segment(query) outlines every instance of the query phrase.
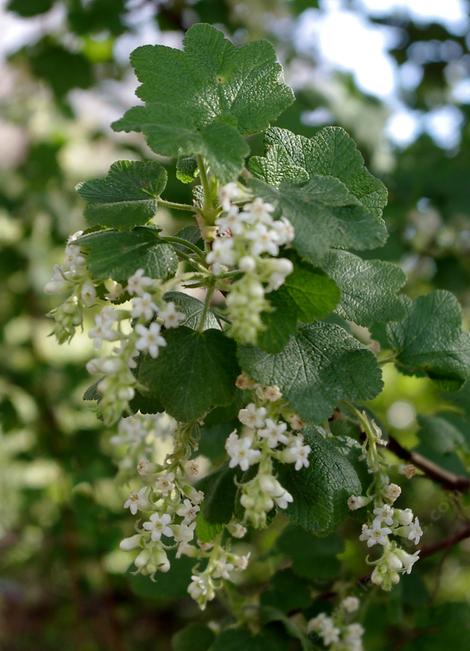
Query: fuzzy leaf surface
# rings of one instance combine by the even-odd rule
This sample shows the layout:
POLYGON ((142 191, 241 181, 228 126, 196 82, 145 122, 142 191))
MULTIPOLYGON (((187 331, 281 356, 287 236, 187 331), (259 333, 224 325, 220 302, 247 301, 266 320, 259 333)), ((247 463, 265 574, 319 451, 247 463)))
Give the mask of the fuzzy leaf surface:
POLYGON ((253 189, 267 200, 276 203, 283 214, 291 221, 296 230, 294 244, 299 254, 317 265, 331 248, 366 250, 383 244, 388 236, 381 214, 388 198, 385 186, 366 169, 363 159, 354 142, 344 130, 338 127, 326 127, 310 139, 296 135, 287 130, 277 128, 269 129, 266 134, 267 154, 265 158, 255 157, 250 161, 250 170, 261 179, 252 181, 253 189))
POLYGON ((167 173, 163 166, 155 161, 130 161, 123 160, 113 163, 106 177, 102 179, 96 179, 81 183, 77 187, 77 191, 82 198, 86 200, 85 217, 91 226, 98 225, 119 228, 129 228, 147 223, 155 214, 157 207, 157 200, 165 188, 167 180, 167 173))
POLYGON ((293 100, 292 91, 282 82, 282 70, 271 44, 266 41, 256 41, 238 48, 225 38, 222 32, 207 24, 196 24, 185 33, 182 51, 160 45, 140 47, 131 54, 131 61, 141 85, 136 93, 147 105, 130 109, 121 120, 113 124, 114 130, 141 131, 146 135, 150 146, 158 153, 173 156, 200 154, 206 157, 213 171, 223 182, 234 177, 241 171, 248 148, 242 136, 264 130, 293 100))
POLYGON ((405 310, 405 317, 402 321, 388 323, 387 332, 389 344, 397 354, 396 361, 398 369, 409 375, 426 375, 432 379, 440 381, 444 385, 455 388, 460 386, 470 378, 470 333, 462 331, 462 316, 461 309, 454 295, 444 290, 437 290, 414 300, 408 299, 404 302, 405 310))
POLYGON ((110 278, 119 282, 124 282, 140 268, 144 269, 145 274, 151 278, 164 279, 174 276, 178 265, 178 258, 172 246, 166 243, 159 241, 157 232, 153 229, 140 227, 127 232, 108 230, 91 233, 80 238, 78 244, 87 254, 87 265, 94 279, 105 279, 110 278))
POLYGON ((234 342, 223 335, 220 331, 212 329, 200 333, 183 326, 176 329, 166 330, 165 337, 167 344, 160 352, 157 358, 145 357, 139 367, 138 379, 147 389, 150 395, 158 400, 170 415, 183 422, 195 421, 216 406, 229 404, 233 397, 234 383, 239 370, 236 358, 234 342))
POLYGON ((252 346, 242 346, 239 350, 239 359, 242 369, 257 381, 269 385, 274 384, 278 386, 293 408, 305 419, 314 423, 320 423, 329 416, 338 402, 342 400, 370 400, 382 390, 381 372, 374 355, 342 328, 338 325, 322 322, 316 322, 301 327, 290 338, 284 349, 276 354, 270 354, 252 346))
POLYGON ((378 322, 385 322, 399 319, 404 313, 402 297, 396 295, 407 281, 405 275, 398 265, 379 260, 365 260, 349 252, 336 250, 331 250, 326 257, 323 264, 324 270, 335 280, 341 291, 341 299, 336 309, 339 315, 360 325, 368 326, 378 322))

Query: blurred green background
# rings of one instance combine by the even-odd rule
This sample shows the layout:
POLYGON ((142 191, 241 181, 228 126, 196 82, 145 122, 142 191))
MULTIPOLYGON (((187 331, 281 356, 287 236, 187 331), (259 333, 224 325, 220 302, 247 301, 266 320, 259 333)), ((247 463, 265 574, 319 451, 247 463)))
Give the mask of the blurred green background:
MULTIPOLYGON (((272 41, 285 67, 286 80, 294 87, 298 101, 279 120, 280 125, 309 136, 325 124, 340 124, 355 137, 372 171, 383 179, 391 193, 386 215, 391 236, 384 250, 368 254, 399 262, 408 275, 407 293, 414 297, 435 287, 451 289, 461 301, 467 326, 470 313, 470 63, 469 4, 464 0, 401 1, 387 0, 313 1, 303 0, 12 0, 0 3, 0 269, 0 326, 0 648, 10 651, 53 651, 66 648, 79 651, 170 650, 173 632, 196 616, 195 606, 184 599, 185 577, 155 584, 126 575, 129 559, 118 551, 118 541, 130 528, 114 481, 115 468, 108 454, 107 436, 81 395, 89 382, 84 366, 92 350, 87 337, 79 335, 70 346, 59 347, 48 334, 52 328, 45 315, 55 302, 42 293, 54 263, 60 262, 66 237, 83 226, 80 203, 73 189, 77 181, 103 174, 115 159, 153 157, 141 137, 113 133, 108 125, 132 104, 136 82, 128 63, 129 52, 145 42, 179 46, 185 29, 200 20, 220 26, 238 43, 264 36, 272 41)), ((388 597, 370 597, 366 649, 469 649, 469 639, 456 633, 470 617, 470 544, 468 540, 417 565, 417 571, 388 597), (431 614, 436 627, 432 637, 419 636, 431 614)), ((399 376, 390 365, 385 367, 386 390, 374 405, 387 427, 406 445, 413 446, 450 470, 466 475, 470 456, 469 391, 442 396, 427 380, 399 376)), ((427 544, 452 533, 458 520, 467 519, 466 498, 443 492, 424 479, 408 488, 407 500, 425 525, 427 544)), ((353 542, 348 542, 341 558, 354 577, 364 571, 354 525, 346 525, 353 542)), ((177 184, 170 160, 167 196, 179 202, 188 199, 188 187, 177 184)), ((266 533, 254 543, 266 551, 273 541, 266 533)), ((253 570, 253 582, 263 577, 263 564, 253 570)), ((216 606, 204 619, 221 618, 216 606)), ((253 152, 261 149, 260 139, 252 139, 253 152)))

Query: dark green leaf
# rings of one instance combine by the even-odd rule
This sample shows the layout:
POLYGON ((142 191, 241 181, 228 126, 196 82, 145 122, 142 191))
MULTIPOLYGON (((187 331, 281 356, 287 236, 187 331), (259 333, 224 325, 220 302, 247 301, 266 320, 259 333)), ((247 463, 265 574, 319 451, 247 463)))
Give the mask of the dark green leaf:
MULTIPOLYGON (((331 580, 338 574, 341 566, 336 556, 344 550, 344 544, 336 533, 325 537, 315 537, 307 531, 297 526, 289 526, 282 533, 277 542, 278 548, 292 560, 292 569, 298 576, 316 580, 331 580)), ((313 464, 316 461, 312 459, 313 464)))
POLYGON ((176 273, 178 262, 176 254, 170 245, 158 241, 158 236, 155 230, 147 228, 137 228, 128 232, 110 231, 101 231, 80 237, 79 244, 88 255, 87 260, 88 267, 94 279, 104 279, 111 278, 119 282, 124 282, 140 268, 144 269, 145 275, 153 278, 164 279, 171 277, 176 273))
POLYGON ((209 523, 228 523, 232 517, 234 511, 237 488, 235 484, 236 471, 224 465, 221 469, 203 479, 197 486, 205 493, 205 498, 203 506, 204 516, 209 523))
POLYGON ((310 466, 299 471, 284 465, 278 467, 278 472, 281 483, 292 495, 294 499, 285 512, 291 521, 314 533, 325 533, 334 530, 338 523, 348 515, 347 498, 353 494, 361 494, 362 489, 360 480, 354 468, 345 456, 336 447, 333 439, 327 439, 313 429, 304 431, 306 441, 311 448, 310 459, 310 466))
POLYGON ((267 296, 273 310, 262 313, 262 323, 266 328, 258 334, 258 346, 264 350, 271 353, 280 352, 284 347, 292 333, 296 330, 298 310, 294 301, 283 286, 279 290, 272 292, 267 296))
MULTIPOLYGON (((201 316, 204 309, 204 304, 199 300, 181 292, 172 291, 165 294, 165 300, 174 302, 178 310, 186 315, 186 319, 180 323, 194 330, 199 328, 201 316)), ((206 315, 204 321, 204 330, 211 328, 221 330, 221 327, 213 312, 209 310, 206 315)))
POLYGON ((120 120, 113 125, 116 130, 135 130, 144 132, 151 147, 158 153, 173 156, 201 154, 206 157, 214 173, 223 181, 236 177, 242 169, 244 157, 248 154, 248 148, 240 134, 254 133, 267 127, 293 100, 292 91, 281 81, 281 66, 277 63, 273 47, 267 41, 255 41, 238 49, 225 39, 222 32, 207 24, 197 24, 188 30, 184 39, 184 52, 160 45, 140 47, 132 53, 131 60, 141 84, 137 92, 138 96, 146 102, 146 106, 132 109, 120 120))
POLYGON ((320 322, 303 326, 291 337, 283 350, 277 354, 270 354, 251 346, 240 347, 239 358, 241 368, 257 381, 267 385, 274 384, 279 386, 285 397, 299 414, 308 421, 320 423, 331 414, 336 404, 342 400, 369 400, 376 396, 382 389, 381 373, 374 355, 338 325, 320 322))
POLYGON ((166 186, 167 176, 166 170, 157 161, 130 161, 123 160, 113 163, 105 179, 97 179, 78 184, 77 190, 81 197, 87 201, 85 216, 90 225, 99 225, 120 228, 129 228, 147 223, 155 214, 157 209, 157 199, 161 194, 166 186))
POLYGON ((286 290, 297 306, 299 320, 307 323, 315 320, 322 319, 334 310, 340 298, 340 292, 335 282, 320 270, 316 270, 305 264, 299 263, 295 267, 293 272, 287 276, 284 286, 286 290))
POLYGON ((366 170, 363 159, 352 140, 344 130, 338 127, 328 127, 323 129, 311 139, 295 135, 284 129, 274 128, 267 131, 266 138, 268 153, 267 159, 253 158, 250 167, 263 181, 253 181, 253 187, 258 194, 277 204, 285 217, 289 218, 296 230, 294 245, 300 254, 315 264, 319 263, 330 248, 353 248, 359 250, 374 248, 383 244, 388 236, 381 215, 388 195, 382 183, 366 170), (303 169, 303 174, 299 175, 298 170, 303 169))
POLYGON ((215 406, 228 404, 233 396, 235 380, 239 371, 235 354, 235 343, 218 331, 212 329, 199 333, 183 326, 176 329, 169 330, 164 334, 168 345, 162 349, 158 358, 145 357, 139 367, 138 379, 147 389, 164 407, 167 412, 178 420, 185 422, 193 421, 202 416, 215 406))
POLYGON ((210 628, 202 624, 196 623, 192 623, 187 626, 176 633, 172 639, 172 647, 173 651, 207 651, 214 640, 214 635, 210 628))
POLYGON ((396 320, 402 317, 404 312, 402 297, 396 295, 406 282, 405 274, 397 265, 379 260, 364 260, 357 256, 344 251, 335 251, 331 250, 322 264, 324 269, 337 283, 341 291, 341 300, 336 310, 339 315, 360 325, 367 326, 377 322, 396 320))
POLYGON ((397 367, 406 374, 417 375, 426 375, 442 384, 455 388, 461 386, 470 376, 470 334, 462 331, 462 319, 461 310, 456 298, 448 291, 438 290, 414 300, 408 299, 405 303, 405 318, 401 321, 388 324, 387 334, 390 345, 397 355, 396 360, 397 367))

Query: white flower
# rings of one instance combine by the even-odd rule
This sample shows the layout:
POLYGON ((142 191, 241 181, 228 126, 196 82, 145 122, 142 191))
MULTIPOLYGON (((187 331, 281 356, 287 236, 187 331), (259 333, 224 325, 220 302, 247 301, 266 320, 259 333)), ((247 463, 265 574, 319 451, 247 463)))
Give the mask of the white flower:
POLYGON ((395 509, 395 515, 398 521, 401 525, 409 525, 412 523, 414 515, 412 510, 409 508, 407 508, 402 510, 398 509, 395 509))
POLYGON ((390 483, 383 489, 383 493, 384 497, 392 503, 396 501, 401 494, 401 487, 394 483, 390 483))
POLYGON ((395 553, 398 557, 402 563, 404 570, 407 574, 411 573, 413 566, 419 559, 419 551, 415 552, 414 554, 410 554, 400 548, 395 549, 395 553))
POLYGON ((229 532, 233 537, 241 539, 245 536, 247 532, 247 528, 240 523, 232 522, 227 525, 227 528, 229 532))
POLYGON ((146 489, 143 488, 138 491, 131 493, 128 498, 124 504, 124 508, 129 508, 132 515, 136 515, 137 511, 146 509, 149 505, 146 493, 146 489))
POLYGON ((168 302, 165 307, 160 311, 159 315, 163 322, 165 328, 175 328, 179 326, 181 322, 185 320, 186 317, 184 313, 177 311, 175 304, 172 302, 168 302))
POLYGON ((175 477, 174 473, 170 472, 166 473, 160 473, 155 479, 154 487, 157 492, 161 493, 162 496, 167 496, 175 487, 174 481, 175 477))
POLYGON ((244 210, 254 216, 258 221, 271 223, 272 219, 270 214, 274 212, 274 207, 273 205, 263 201, 261 198, 256 198, 250 203, 245 204, 244 210))
POLYGON ((307 624, 307 632, 310 633, 314 631, 318 633, 328 620, 331 621, 325 613, 320 613, 315 617, 309 620, 307 624))
POLYGON ((348 596, 341 602, 341 606, 346 612, 351 613, 352 613, 358 610, 360 603, 359 599, 357 597, 353 596, 348 596))
POLYGON ((239 437, 234 430, 227 439, 225 447, 227 452, 230 457, 229 467, 232 468, 239 465, 242 470, 246 471, 252 465, 258 461, 261 455, 260 451, 252 449, 252 439, 247 436, 239 437))
POLYGON ((227 211, 230 209, 232 201, 242 200, 248 197, 247 191, 241 186, 234 182, 230 182, 219 188, 218 194, 221 205, 223 210, 227 211))
POLYGON ((289 220, 283 217, 279 220, 273 221, 272 228, 276 234, 278 244, 281 245, 287 244, 293 241, 295 234, 294 228, 293 227, 289 220))
POLYGON ((311 451, 311 447, 308 445, 304 445, 304 438, 300 435, 295 437, 289 442, 289 446, 281 452, 282 461, 289 463, 295 463, 295 468, 297 471, 304 467, 309 467, 309 461, 308 457, 311 451))
POLYGON ((262 223, 258 223, 252 230, 247 233, 247 239, 251 240, 251 254, 254 256, 258 256, 266 252, 272 256, 277 256, 279 252, 279 248, 275 240, 275 232, 262 223))
POLYGON ((374 546, 375 544, 379 544, 385 546, 388 542, 388 535, 392 533, 391 529, 387 527, 383 527, 375 520, 370 527, 365 524, 362 527, 362 532, 359 538, 359 540, 367 542, 367 546, 370 547, 374 546))
POLYGON ((150 517, 149 521, 143 523, 143 528, 151 533, 151 537, 152 541, 159 541, 162 535, 169 537, 173 537, 173 530, 168 526, 171 522, 171 516, 165 513, 161 515, 157 513, 152 513, 150 517))
POLYGON ((235 265, 235 253, 233 249, 234 244, 232 238, 218 238, 213 242, 212 249, 206 256, 207 263, 217 265, 217 271, 220 271, 220 265, 230 267, 235 265))
POLYGON ((419 544, 422 534, 423 536, 423 531, 418 520, 417 516, 412 523, 403 529, 407 529, 406 530, 405 534, 408 540, 413 541, 415 545, 419 544))
POLYGON ((278 386, 274 385, 267 386, 261 387, 261 391, 262 397, 266 400, 270 402, 276 402, 282 398, 282 394, 278 386))
POLYGON ((106 306, 95 318, 95 327, 89 331, 89 337, 95 340, 94 343, 95 347, 100 347, 103 340, 112 341, 119 339, 119 334, 113 330, 113 326, 118 320, 118 315, 115 309, 110 306, 106 306))
POLYGON ((364 496, 360 496, 352 495, 348 498, 347 505, 348 503, 348 508, 353 511, 362 508, 369 503, 370 499, 364 496))
POLYGON ((189 499, 185 499, 182 505, 178 508, 176 512, 179 516, 183 517, 185 522, 190 522, 195 519, 200 509, 199 505, 193 505, 189 499))
POLYGON ((150 294, 144 293, 140 296, 135 297, 132 301, 132 317, 137 318, 143 317, 145 321, 151 320, 158 311, 158 309, 152 298, 150 294))
POLYGON ((44 287, 45 293, 50 294, 56 294, 60 293, 66 289, 67 283, 64 277, 63 272, 61 266, 56 264, 53 268, 52 276, 49 280, 44 287))
POLYGON ((158 357, 159 351, 160 348, 166 346, 166 341, 160 334, 161 326, 157 323, 153 321, 148 328, 141 324, 137 324, 135 329, 139 337, 136 343, 136 349, 143 352, 148 352, 152 358, 158 357))
POLYGON ((273 448, 277 447, 281 443, 287 443, 288 440, 285 434, 287 427, 286 423, 280 422, 276 422, 269 418, 265 422, 265 428, 258 430, 258 435, 267 441, 268 447, 273 448))
POLYGON ((230 578, 230 574, 234 569, 234 565, 225 559, 221 558, 215 562, 215 566, 212 574, 214 578, 222 578, 226 580, 230 578))
POLYGON ((265 424, 266 410, 264 407, 257 408, 254 403, 249 403, 246 408, 240 410, 238 414, 238 418, 241 423, 252 429, 262 428, 265 424))
POLYGON ((136 534, 132 536, 125 538, 121 541, 119 546, 121 550, 126 551, 130 551, 140 546, 142 538, 141 534, 136 534))
POLYGON ((292 262, 285 258, 279 258, 271 261, 271 265, 272 271, 269 280, 267 290, 269 292, 277 289, 284 283, 286 276, 292 273, 294 267, 292 262))
POLYGON ((127 288, 128 293, 132 295, 141 295, 149 288, 154 284, 154 280, 144 275, 144 269, 140 268, 128 279, 127 288))
POLYGON ((137 471, 140 476, 144 476, 152 474, 155 470, 155 465, 151 462, 145 457, 141 457, 138 462, 137 467, 137 471))
POLYGON ((385 505, 375 508, 373 512, 380 525, 381 521, 382 522, 387 525, 392 525, 394 521, 394 516, 395 510, 389 505, 385 504, 385 505))
POLYGON ((82 286, 80 291, 80 295, 83 303, 88 307, 93 305, 96 299, 96 291, 94 286, 91 282, 87 281, 82 286))
POLYGON ((256 267, 256 263, 255 259, 251 256, 243 256, 239 261, 238 265, 240 270, 246 273, 249 273, 255 271, 256 267))
POLYGON ((274 495, 273 497, 275 502, 278 507, 282 509, 286 509, 288 506, 288 504, 293 502, 293 496, 286 490, 282 488, 282 490, 278 495, 274 495))

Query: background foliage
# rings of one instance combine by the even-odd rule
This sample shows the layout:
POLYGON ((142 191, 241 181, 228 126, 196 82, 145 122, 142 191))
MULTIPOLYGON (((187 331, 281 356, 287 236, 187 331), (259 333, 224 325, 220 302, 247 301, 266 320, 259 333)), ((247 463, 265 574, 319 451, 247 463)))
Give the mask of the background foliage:
MULTIPOLYGON (((295 38, 296 30, 314 9, 313 21, 330 11, 329 4, 298 0, 131 2, 120 0, 11 0, 2 11, 28 38, 9 36, 2 60, 0 186, 0 302, 2 378, 0 386, 0 640, 7 651, 28 651, 33 647, 53 651, 67 646, 82 651, 105 649, 170 649, 172 635, 195 617, 195 605, 183 600, 176 611, 173 600, 184 597, 188 576, 159 577, 157 584, 127 574, 127 556, 116 550, 127 522, 112 480, 116 471, 108 457, 107 440, 80 399, 89 380, 82 364, 91 351, 88 339, 78 337, 70 347, 59 348, 47 335, 51 327, 44 315, 52 306, 42 290, 53 263, 59 261, 65 236, 81 227, 83 204, 73 188, 78 181, 102 175, 113 160, 154 157, 140 138, 111 132, 107 125, 132 105, 134 81, 128 65, 128 51, 147 41, 179 45, 183 30, 198 20, 220 25, 240 44, 266 35, 275 45, 299 100, 280 117, 279 125, 311 137, 322 123, 342 125, 356 137, 371 169, 382 178, 391 193, 385 215, 391 236, 381 256, 400 263, 407 276, 406 293, 412 297, 435 288, 454 291, 462 304, 467 322, 470 308, 470 230, 468 94, 462 93, 462 81, 470 70, 468 34, 442 21, 415 21, 406 13, 369 14, 356 3, 343 3, 369 24, 393 27, 396 37, 388 52, 399 67, 401 79, 395 98, 424 127, 406 145, 396 146, 386 135, 390 101, 363 94, 354 76, 322 60, 321 52, 314 47, 300 48, 295 38), (458 117, 450 138, 439 138, 439 132, 424 129, 428 118, 444 107, 458 117)), ((390 595, 375 597, 367 613, 366 649, 467 649, 469 606, 466 600, 470 585, 468 539, 426 558, 390 595)), ((386 366, 387 389, 373 405, 403 448, 412 448, 460 476, 466 476, 470 452, 467 391, 443 397, 426 379, 402 376, 386 366), (416 420, 415 407, 425 415, 416 420)), ((309 600, 304 580, 314 578, 325 597, 340 560, 358 576, 366 572, 358 542, 343 544, 341 532, 305 545, 302 555, 293 543, 303 531, 290 526, 276 543, 280 553, 292 559, 292 567, 276 574, 262 596, 263 603, 290 614, 309 600), (273 587, 282 586, 283 603, 273 587)), ((450 537, 469 517, 466 497, 425 478, 415 481, 405 497, 426 527, 425 545, 450 537)), ((276 648, 274 639, 282 639, 283 622, 272 621, 259 648, 276 648)), ((253 583, 270 579, 270 568, 261 561, 251 568, 253 583)), ((267 530, 253 541, 260 551, 272 549, 273 535, 267 530)), ((180 184, 170 190, 178 201, 188 201, 188 188, 180 184)), ((175 231, 185 224, 180 213, 164 217, 175 231)), ((217 432, 213 432, 206 454, 216 455, 217 432)), ((187 649, 188 643, 180 633, 173 643, 174 649, 187 649)), ((205 629, 186 634, 192 640, 209 635, 205 629)), ((255 139, 249 144, 255 153, 262 152, 262 143, 255 139)), ((220 648, 230 649, 230 640, 218 638, 220 648)))

